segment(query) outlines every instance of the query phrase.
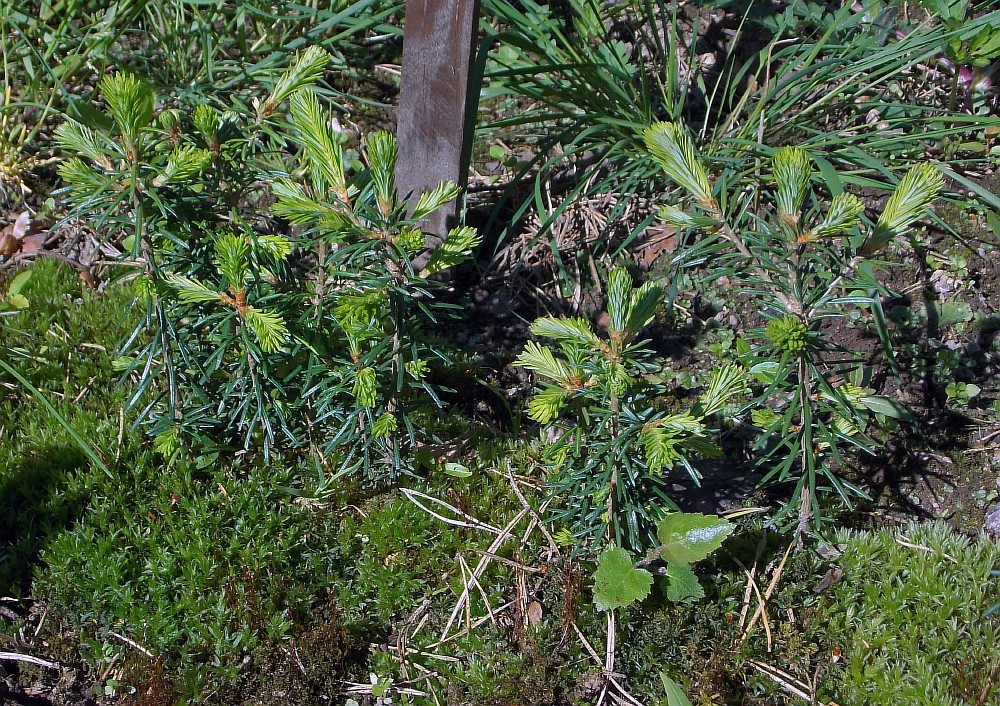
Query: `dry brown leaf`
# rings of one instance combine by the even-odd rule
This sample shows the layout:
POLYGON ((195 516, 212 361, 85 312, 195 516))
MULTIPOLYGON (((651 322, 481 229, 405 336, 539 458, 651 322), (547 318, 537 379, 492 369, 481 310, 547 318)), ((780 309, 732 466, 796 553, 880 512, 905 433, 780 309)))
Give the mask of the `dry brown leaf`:
POLYGON ((817 584, 813 589, 813 592, 817 594, 821 593, 842 580, 844 576, 844 572, 842 569, 834 567, 829 570, 826 574, 817 584))
POLYGON ((21 213, 13 223, 12 234, 16 239, 20 240, 26 237, 29 233, 31 229, 31 214, 27 211, 21 213))
POLYGON ((7 259, 17 252, 20 245, 17 239, 11 233, 11 226, 9 226, 0 233, 0 258, 7 259))
POLYGON ((37 254, 44 244, 46 237, 46 233, 39 233, 37 234, 28 236, 23 238, 21 242, 21 251, 24 256, 31 256, 37 254))
POLYGON ((537 601, 532 601, 527 608, 527 615, 528 623, 533 627, 537 627, 540 623, 543 616, 543 612, 541 604, 537 601))

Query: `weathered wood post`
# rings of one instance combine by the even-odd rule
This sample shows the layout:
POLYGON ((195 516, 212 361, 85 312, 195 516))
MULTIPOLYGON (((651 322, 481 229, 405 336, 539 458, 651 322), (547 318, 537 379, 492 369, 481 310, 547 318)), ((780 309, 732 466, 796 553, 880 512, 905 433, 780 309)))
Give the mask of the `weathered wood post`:
MULTIPOLYGON (((431 189, 443 180, 452 180, 465 188, 475 115, 478 106, 479 90, 469 90, 476 47, 479 0, 406 0, 402 72, 397 125, 398 156, 396 178, 400 194, 418 194, 431 189)), ((424 229, 438 241, 429 243, 433 248, 457 223, 459 204, 457 200, 432 215, 424 229)))

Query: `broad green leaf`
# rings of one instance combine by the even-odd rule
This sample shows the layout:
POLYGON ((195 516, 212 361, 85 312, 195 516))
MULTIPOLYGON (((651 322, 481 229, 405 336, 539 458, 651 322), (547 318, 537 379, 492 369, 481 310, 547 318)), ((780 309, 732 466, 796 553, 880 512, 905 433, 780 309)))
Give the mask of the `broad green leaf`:
POLYGON ((668 600, 675 602, 687 602, 704 597, 704 591, 690 565, 679 563, 670 563, 667 567, 667 584, 666 593, 668 600))
POLYGON ((13 277, 8 287, 7 293, 9 297, 20 295, 24 287, 25 287, 32 277, 32 270, 28 269, 29 270, 23 270, 13 277))
POLYGON ((458 478, 468 478, 472 476, 472 472, 469 468, 462 464, 453 462, 446 462, 442 470, 447 475, 458 478))
POLYGON ((667 706, 692 706, 690 701, 680 686, 664 672, 660 672, 660 676, 661 682, 665 690, 667 706))
POLYGON ((896 401, 884 396, 865 396, 858 400, 868 409, 878 414, 881 414, 896 419, 908 421, 914 420, 912 413, 901 404, 896 401))
POLYGON ((600 611, 612 610, 629 605, 648 596, 653 582, 652 573, 634 567, 632 558, 626 550, 612 546, 602 552, 597 570, 594 575, 594 597, 596 606, 600 611))
POLYGON ((679 563, 690 564, 701 560, 720 547, 725 538, 733 531, 733 526, 726 520, 720 517, 695 513, 671 513, 657 524, 657 536, 662 545, 657 552, 660 557, 669 563, 679 563))
POLYGON ((779 363, 775 361, 765 361, 756 364, 751 367, 749 372, 762 383, 769 384, 773 383, 780 369, 779 363))

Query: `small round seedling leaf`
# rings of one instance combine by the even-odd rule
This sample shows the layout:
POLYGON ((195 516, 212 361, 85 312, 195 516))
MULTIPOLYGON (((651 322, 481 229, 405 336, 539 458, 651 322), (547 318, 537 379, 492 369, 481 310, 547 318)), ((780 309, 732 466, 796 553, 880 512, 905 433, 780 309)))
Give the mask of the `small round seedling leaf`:
POLYGON ((613 546, 604 550, 600 556, 597 570, 594 575, 594 597, 596 606, 600 611, 611 610, 629 605, 648 596, 653 582, 652 574, 646 570, 634 568, 632 558, 626 550, 613 546))
POLYGON ((733 526, 724 518, 696 513, 672 513, 657 524, 657 536, 662 545, 657 552, 658 556, 668 563, 690 564, 701 560, 720 547, 725 538, 733 531, 733 526))
POLYGON ((675 602, 689 602, 704 597, 704 590, 700 584, 696 575, 688 564, 671 563, 667 567, 667 580, 666 593, 668 600, 675 602))

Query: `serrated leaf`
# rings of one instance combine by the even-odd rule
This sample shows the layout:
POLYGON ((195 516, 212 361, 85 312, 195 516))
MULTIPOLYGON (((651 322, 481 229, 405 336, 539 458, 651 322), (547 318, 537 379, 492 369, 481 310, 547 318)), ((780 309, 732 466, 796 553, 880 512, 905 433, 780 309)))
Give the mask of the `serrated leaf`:
POLYGON ((632 558, 628 552, 620 547, 610 546, 601 553, 597 570, 594 575, 594 598, 597 609, 601 611, 612 610, 627 606, 648 596, 653 582, 652 574, 644 569, 638 569, 634 567, 632 558))
POLYGON ((703 589, 690 565, 678 563, 670 563, 667 567, 667 584, 666 593, 668 600, 675 602, 686 602, 702 598, 705 594, 703 589))
POLYGON ((669 514, 657 524, 657 536, 662 545, 656 551, 658 556, 668 563, 678 563, 689 564, 700 561, 720 547, 725 539, 734 529, 733 525, 723 518, 699 513, 678 513, 669 514))

